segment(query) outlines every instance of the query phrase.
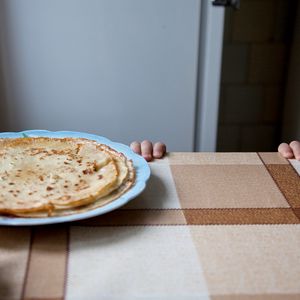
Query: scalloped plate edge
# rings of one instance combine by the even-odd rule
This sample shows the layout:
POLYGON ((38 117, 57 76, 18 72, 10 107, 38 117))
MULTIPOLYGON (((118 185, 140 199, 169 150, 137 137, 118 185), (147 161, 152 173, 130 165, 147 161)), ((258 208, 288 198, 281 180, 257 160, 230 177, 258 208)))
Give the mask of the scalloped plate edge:
POLYGON ((90 211, 69 216, 42 218, 28 218, 0 217, 0 225, 17 226, 24 226, 41 225, 62 223, 82 220, 104 214, 114 210, 126 204, 131 200, 138 196, 145 188, 151 173, 148 163, 140 156, 136 154, 126 145, 112 141, 105 137, 93 134, 73 131, 58 131, 36 130, 25 130, 27 131, 15 132, 6 132, 0 133, 0 138, 36 137, 52 137, 61 138, 65 137, 84 138, 91 139, 103 144, 107 145, 119 152, 122 152, 127 158, 132 160, 136 171, 136 181, 133 187, 128 191, 117 199, 103 206, 90 211))

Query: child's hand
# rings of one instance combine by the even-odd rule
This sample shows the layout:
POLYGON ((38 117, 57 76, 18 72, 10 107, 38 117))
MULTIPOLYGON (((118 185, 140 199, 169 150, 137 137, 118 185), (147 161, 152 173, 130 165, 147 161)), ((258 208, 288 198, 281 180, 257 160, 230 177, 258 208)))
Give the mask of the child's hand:
POLYGON ((166 152, 166 146, 165 144, 160 142, 154 143, 154 146, 151 141, 145 140, 142 143, 135 141, 130 144, 130 148, 136 153, 143 156, 147 161, 150 161, 154 158, 162 158, 166 152))
POLYGON ((278 148, 279 153, 281 153, 284 157, 289 159, 294 158, 295 158, 298 160, 300 160, 300 142, 298 141, 293 141, 289 144, 285 143, 281 143, 278 148))

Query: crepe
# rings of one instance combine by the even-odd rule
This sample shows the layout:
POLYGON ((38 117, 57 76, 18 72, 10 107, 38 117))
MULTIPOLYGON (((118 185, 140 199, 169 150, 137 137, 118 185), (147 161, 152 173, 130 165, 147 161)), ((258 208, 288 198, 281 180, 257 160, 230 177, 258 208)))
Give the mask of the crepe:
POLYGON ((3 213, 26 217, 44 217, 74 214, 94 209, 118 198, 134 184, 135 172, 132 163, 122 154, 105 145, 86 139, 64 138, 20 138, 18 139, 0 139, 0 157, 1 161, 0 172, 0 213, 3 213))

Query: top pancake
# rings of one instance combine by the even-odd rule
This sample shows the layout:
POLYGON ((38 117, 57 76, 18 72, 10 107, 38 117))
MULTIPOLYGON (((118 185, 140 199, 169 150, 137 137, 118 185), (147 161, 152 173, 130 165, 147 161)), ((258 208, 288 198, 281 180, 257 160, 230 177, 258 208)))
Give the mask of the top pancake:
POLYGON ((133 185, 135 181, 135 170, 132 161, 127 159, 123 154, 116 151, 105 145, 100 145, 100 148, 110 153, 116 165, 118 173, 118 177, 116 185, 110 189, 111 191, 107 196, 100 197, 89 203, 84 205, 73 207, 58 207, 50 212, 44 211, 26 212, 16 213, 14 214, 21 217, 40 218, 44 218, 50 216, 56 217, 84 213, 88 211, 93 210, 113 201, 118 198, 130 189, 133 185))
POLYGON ((93 141, 83 139, 69 138, 52 138, 41 137, 37 138, 0 139, 0 213, 5 213, 14 214, 30 212, 46 211, 50 212, 55 209, 66 209, 88 204, 96 200, 109 194, 119 184, 118 175, 119 172, 114 159, 108 149, 93 141))

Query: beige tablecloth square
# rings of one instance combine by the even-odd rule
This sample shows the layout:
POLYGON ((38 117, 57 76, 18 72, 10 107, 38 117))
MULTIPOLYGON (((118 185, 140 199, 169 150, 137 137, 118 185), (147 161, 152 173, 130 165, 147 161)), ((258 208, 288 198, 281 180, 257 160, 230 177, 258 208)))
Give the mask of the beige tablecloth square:
POLYGON ((135 199, 131 201, 125 206, 121 209, 159 209, 180 208, 180 204, 176 190, 175 185, 170 168, 168 164, 161 164, 154 162, 149 164, 151 171, 151 176, 143 193, 135 199))
POLYGON ((263 165, 172 165, 171 168, 182 208, 244 208, 289 207, 284 197, 263 165))
POLYGON ((70 237, 70 248, 67 289, 66 299, 87 299, 91 300, 106 299, 126 299, 130 300, 139 299, 180 299, 184 300, 197 299, 201 296, 205 299, 209 299, 205 281, 203 277, 201 266, 188 226, 162 227, 145 227, 96 227, 92 228, 72 227, 70 237))
POLYGON ((213 295, 229 295, 233 294, 246 295, 253 295, 255 300, 255 294, 298 294, 300 297, 300 286, 299 282, 300 274, 300 238, 300 225, 250 225, 230 226, 203 226, 191 227, 191 231, 199 254, 210 294, 213 295))

